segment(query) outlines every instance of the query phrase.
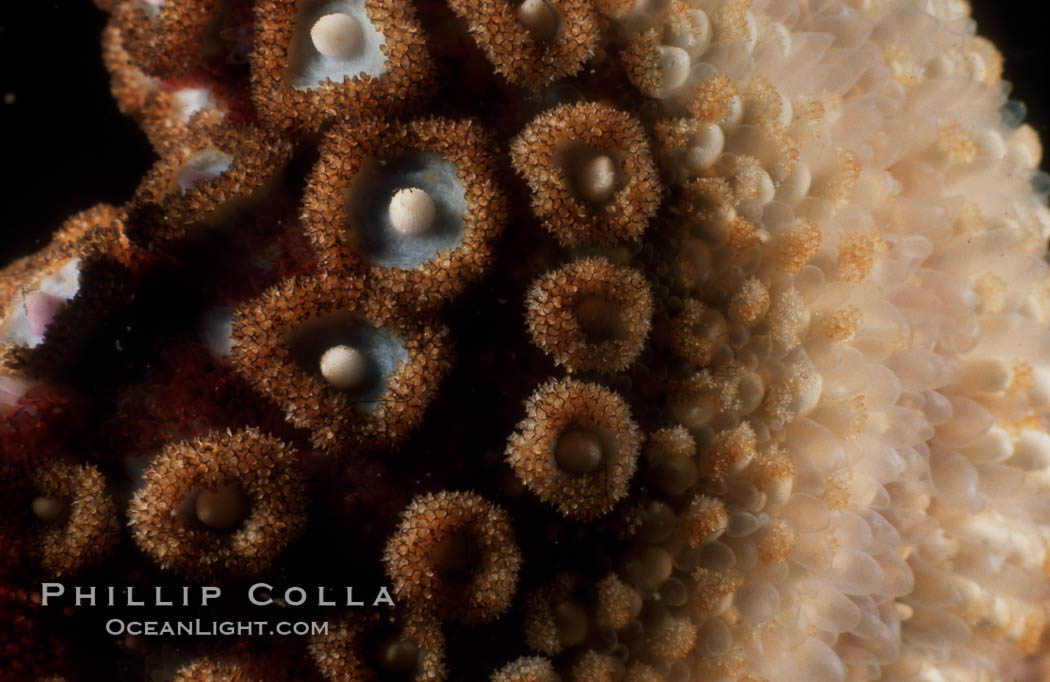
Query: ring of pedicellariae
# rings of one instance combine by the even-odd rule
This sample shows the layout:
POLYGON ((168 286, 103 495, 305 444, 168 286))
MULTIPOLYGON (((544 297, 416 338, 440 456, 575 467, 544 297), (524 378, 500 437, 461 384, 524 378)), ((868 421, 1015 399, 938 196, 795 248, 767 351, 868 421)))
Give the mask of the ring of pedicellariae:
POLYGON ((103 63, 110 77, 109 88, 119 110, 123 113, 133 117, 138 121, 143 121, 142 113, 150 96, 157 90, 156 80, 144 72, 125 46, 124 34, 118 18, 111 15, 102 32, 101 38, 103 63))
POLYGON ((509 663, 492 674, 489 682, 561 682, 562 678, 558 675, 549 659, 537 656, 523 656, 509 663))
POLYGON ((329 77, 316 84, 295 84, 293 72, 304 67, 292 63, 296 50, 313 50, 315 46, 299 46, 299 42, 310 42, 310 27, 299 20, 301 3, 294 0, 261 0, 254 5, 257 38, 250 56, 252 97, 260 117, 270 127, 302 134, 315 130, 327 122, 349 116, 362 119, 409 111, 418 106, 429 94, 434 71, 425 35, 418 22, 413 4, 399 0, 363 0, 365 32, 375 34, 375 57, 383 62, 373 75, 348 73, 334 82, 329 77))
POLYGON ((585 521, 606 513, 626 494, 637 463, 641 436, 626 404, 618 394, 596 384, 567 379, 550 381, 538 388, 526 404, 526 415, 509 439, 506 453, 508 461, 524 484, 542 499, 554 505, 566 516, 585 521))
POLYGON ((515 592, 521 558, 507 512, 473 493, 443 491, 418 497, 402 512, 400 525, 387 542, 383 560, 394 588, 395 597, 416 611, 442 618, 454 617, 466 623, 484 623, 495 619, 508 609, 515 592))
POLYGON ((680 88, 686 81, 689 76, 690 60, 688 53, 680 47, 659 44, 659 37, 655 28, 643 33, 636 34, 630 41, 622 55, 628 78, 639 90, 651 97, 661 97, 680 88))
POLYGON ((172 682, 262 682, 263 678, 259 675, 259 671, 234 659, 227 660, 219 658, 198 658, 180 667, 172 678, 172 682))
POLYGON ((167 78, 184 75, 200 65, 212 45, 213 40, 207 33, 220 20, 221 0, 188 0, 177 2, 159 2, 145 0, 141 2, 121 2, 114 9, 114 20, 124 35, 124 42, 128 51, 142 70, 152 76, 167 78))
POLYGON ((688 430, 681 426, 659 430, 649 436, 644 452, 649 481, 660 492, 670 497, 678 496, 688 491, 696 484, 699 477, 699 470, 696 459, 697 451, 695 442, 688 430))
POLYGON ((112 549, 120 536, 116 504, 106 488, 106 481, 96 467, 89 465, 74 465, 55 459, 0 466, 0 492, 3 496, 1 535, 18 538, 27 543, 28 552, 49 577, 69 576, 88 566, 99 563, 112 549))
POLYGON ((147 135, 156 152, 163 158, 177 151, 194 131, 220 127, 226 119, 235 120, 236 116, 228 116, 227 108, 243 104, 227 102, 221 98, 223 93, 216 92, 205 82, 194 86, 189 84, 183 88, 172 90, 157 86, 150 90, 141 109, 137 115, 140 125, 147 135))
POLYGON ((608 106, 594 103, 559 105, 540 114, 511 143, 511 157, 514 167, 530 187, 532 209, 545 228, 564 246, 612 246, 641 236, 660 206, 663 189, 651 155, 645 130, 633 116, 608 106))
POLYGON ((571 668, 571 679, 575 682, 603 682, 607 680, 614 680, 623 679, 626 673, 626 666, 617 658, 611 655, 603 654, 593 650, 588 650, 571 668))
POLYGON ((710 365, 719 351, 726 351, 729 347, 729 326, 724 314, 696 299, 690 298, 684 301, 678 313, 669 324, 668 345, 673 353, 696 366, 703 367, 710 365))
POLYGON ((576 74, 595 53, 599 38, 599 22, 597 14, 591 4, 585 0, 524 0, 451 0, 450 5, 454 12, 467 22, 471 35, 497 71, 513 84, 529 87, 540 87, 560 78, 576 74))
POLYGON ((565 650, 582 644, 592 633, 591 616, 574 593, 579 586, 571 574, 561 573, 539 588, 528 593, 523 599, 525 643, 532 649, 548 656, 557 655, 565 650))
POLYGON ((628 368, 644 347, 648 335, 653 306, 649 287, 643 275, 632 268, 614 265, 600 257, 588 257, 576 260, 539 278, 530 288, 526 303, 526 324, 534 343, 570 371, 618 372, 628 368))
POLYGON ((228 576, 251 576, 266 570, 279 552, 299 534, 305 524, 306 482, 295 451, 282 441, 253 429, 234 432, 217 432, 194 440, 171 444, 153 459, 144 475, 144 482, 131 499, 128 522, 137 545, 163 567, 195 580, 213 580, 228 576))
POLYGON ((445 640, 439 622, 417 614, 393 618, 375 613, 361 615, 354 613, 330 623, 328 633, 311 636, 308 644, 311 656, 325 678, 334 682, 367 682, 372 680, 393 678, 423 682, 437 682, 448 678, 445 663, 445 640))
POLYGON ((329 451, 339 451, 350 438, 365 446, 388 447, 404 439, 419 422, 451 365, 448 329, 423 319, 414 319, 390 307, 361 281, 350 277, 322 276, 287 280, 240 306, 235 312, 232 329, 233 345, 231 353, 236 369, 262 393, 279 405, 293 424, 310 430, 314 446, 329 451), (384 356, 367 358, 368 365, 385 365, 389 371, 379 376, 365 367, 365 382, 381 382, 363 392, 341 388, 325 378, 324 355, 347 340, 340 330, 348 328, 350 337, 365 342, 374 337, 380 342, 374 351, 384 356), (370 336, 362 340, 354 327, 370 336), (306 350, 297 352, 300 342, 306 350))
POLYGON ((507 221, 507 200, 497 180, 497 149, 490 135, 474 120, 426 119, 405 124, 381 121, 370 121, 334 127, 325 137, 320 156, 311 173, 303 199, 303 223, 305 232, 322 258, 330 259, 334 267, 367 272, 389 304, 407 309, 430 309, 458 295, 469 284, 481 277, 491 264, 493 242, 507 221), (440 224, 415 234, 398 229, 395 222, 388 236, 377 233, 399 213, 395 201, 406 190, 428 190, 413 186, 413 182, 433 183, 435 175, 458 187, 439 186, 428 198, 437 205, 435 220, 440 224), (382 195, 373 216, 367 209, 378 182, 380 190, 392 188, 397 191, 382 195), (400 164, 405 166, 403 182, 395 175, 400 164), (456 196, 438 195, 439 190, 456 196), (404 255, 419 252, 413 259, 404 255))
POLYGON ((190 120, 188 133, 182 144, 159 159, 143 178, 129 206, 129 237, 140 246, 163 245, 187 236, 190 226, 220 222, 223 216, 222 209, 250 199, 267 185, 291 157, 292 148, 290 144, 255 127, 243 124, 216 123, 202 112, 190 120))
POLYGON ((179 77, 167 80, 153 77, 143 71, 127 49, 119 17, 111 16, 102 33, 102 51, 103 63, 110 77, 110 90, 121 112, 132 117, 143 129, 157 153, 163 157, 177 150, 191 133, 191 120, 197 118, 192 127, 198 129, 218 125, 231 114, 239 120, 246 120, 244 95, 236 94, 217 76, 199 68, 179 77))

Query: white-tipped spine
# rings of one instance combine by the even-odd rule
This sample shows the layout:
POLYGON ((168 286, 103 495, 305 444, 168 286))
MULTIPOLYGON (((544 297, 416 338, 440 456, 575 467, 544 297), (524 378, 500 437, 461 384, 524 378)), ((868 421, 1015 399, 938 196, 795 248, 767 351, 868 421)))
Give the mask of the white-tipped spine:
POLYGON ((725 137, 720 126, 708 122, 702 123, 692 139, 690 147, 686 151, 685 160, 688 170, 694 173, 698 173, 714 164, 724 151, 725 137))
POLYGON ((351 389, 359 387, 366 380, 368 372, 368 360, 358 349, 345 345, 338 345, 326 350, 320 359, 319 365, 322 376, 334 387, 342 389, 351 389))
POLYGON ((364 46, 364 36, 362 27, 357 19, 347 14, 341 13, 332 13, 320 17, 311 28, 310 34, 313 45, 319 54, 334 61, 347 61, 359 55, 364 46))
POLYGON ((604 203, 610 200, 615 192, 616 186, 616 169, 614 161, 607 155, 598 155, 582 164, 577 172, 577 186, 580 193, 586 200, 595 203, 604 203))
POLYGON ((1050 466, 1050 435, 1044 432, 1032 430, 1025 430, 1015 439, 1013 453, 1009 463, 1028 471, 1044 469, 1050 466))
POLYGON ((524 0, 518 7, 516 13, 519 20, 528 30, 535 40, 542 42, 552 42, 557 38, 561 21, 557 10, 544 0, 524 0))
POLYGON ((433 224, 436 216, 436 207, 430 195, 424 190, 417 188, 406 188, 395 193, 389 205, 389 216, 394 229, 401 234, 412 236, 419 236, 429 231, 433 224))

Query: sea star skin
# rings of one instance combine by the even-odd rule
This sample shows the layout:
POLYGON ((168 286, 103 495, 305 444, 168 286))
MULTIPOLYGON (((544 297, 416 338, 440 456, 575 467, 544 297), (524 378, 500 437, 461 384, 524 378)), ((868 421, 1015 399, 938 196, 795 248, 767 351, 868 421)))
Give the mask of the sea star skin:
MULTIPOLYGON (((830 0, 550 1, 548 10, 586 19, 551 38, 515 25, 512 2, 358 2, 381 35, 398 11, 422 29, 389 34, 383 72, 294 86, 295 14, 311 3, 235 1, 218 28, 256 21, 257 41, 183 45, 160 33, 154 61, 140 16, 132 50, 120 50, 129 1, 105 4, 115 17, 104 39, 116 98, 150 133, 161 159, 129 205, 89 213, 77 289, 61 286, 51 273, 71 260, 65 242, 3 272, 3 320, 31 325, 4 350, 2 447, 8 481, 73 459, 102 473, 134 530, 148 491, 183 461, 208 468, 210 484, 248 485, 256 456, 215 456, 215 445, 259 438, 281 456, 299 501, 307 478, 310 505, 266 517, 272 527, 293 528, 250 571, 289 584, 392 584, 399 611, 394 641, 367 616, 308 646, 240 639, 220 660, 201 646, 162 668, 229 679, 282 678, 265 660, 286 662, 294 679, 374 679, 404 665, 408 679, 737 680, 1040 680, 1049 587, 1050 275, 1042 258, 1050 232, 1050 210, 1031 186, 1042 151, 1033 129, 1004 122, 1000 56, 974 29, 962 0, 830 0), (374 237, 383 218, 341 228, 326 209, 346 186, 349 213, 391 174, 426 180, 450 238, 431 247, 374 237), (344 342, 364 350, 375 385, 352 396, 325 382, 314 356, 344 342), (457 150, 441 154, 403 134, 392 159, 361 141, 384 130, 471 130, 457 150), (481 206, 482 241, 453 219, 464 205, 481 206), (637 293, 572 278, 619 272, 637 293), (629 348, 600 363, 600 345, 623 328, 629 348), (252 54, 251 74, 215 58, 214 50, 252 54), (512 46, 549 53, 531 76, 512 46), (366 157, 394 170, 338 176, 366 157), (117 288, 86 277, 89 265, 109 273, 117 288), (504 22, 481 29, 464 7, 504 22), (173 107, 171 95, 189 84, 198 92, 173 107), (74 319, 99 320, 79 338, 74 319)), ((4 598, 21 638, 6 674, 107 675, 118 646, 108 640, 92 651, 30 601, 4 598), (59 636, 64 654, 49 661, 36 650, 59 636)), ((55 571, 34 552, 37 524, 79 521, 49 514, 47 501, 0 519, 3 595, 20 593, 55 571)), ((101 566, 119 580, 178 585, 166 548, 186 530, 156 522, 140 555, 119 544, 101 566)), ((205 541, 179 564, 214 564, 205 541)), ((216 3, 184 2, 186 16, 205 17, 216 3)), ((128 651, 145 674, 155 658, 128 651)))

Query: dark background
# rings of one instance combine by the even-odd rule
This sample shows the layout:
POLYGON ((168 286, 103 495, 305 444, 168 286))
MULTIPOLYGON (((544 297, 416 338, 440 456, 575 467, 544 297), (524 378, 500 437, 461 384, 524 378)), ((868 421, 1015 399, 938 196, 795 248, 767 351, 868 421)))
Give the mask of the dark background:
MULTIPOLYGON (((108 78, 100 60, 99 36, 106 16, 88 0, 31 0, 27 2, 0 2, 0 179, 4 206, 0 226, 0 264, 40 248, 67 215, 100 202, 119 204, 127 200, 155 156, 142 133, 117 111, 108 89, 108 78)), ((1045 77, 1047 43, 1039 6, 1033 2, 998 3, 993 0, 973 0, 973 11, 980 33, 990 38, 1006 56, 1005 79, 1015 84, 1010 98, 1024 101, 1029 111, 1027 119, 1047 140, 1050 117, 1050 78, 1045 77)))

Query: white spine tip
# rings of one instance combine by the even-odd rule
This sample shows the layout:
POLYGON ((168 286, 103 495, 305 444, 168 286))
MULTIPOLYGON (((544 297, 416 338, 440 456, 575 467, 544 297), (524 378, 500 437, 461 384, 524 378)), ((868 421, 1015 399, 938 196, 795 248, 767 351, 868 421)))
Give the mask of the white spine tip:
POLYGON ((746 585, 734 594, 734 605, 745 624, 753 626, 763 623, 774 617, 779 610, 780 604, 780 595, 772 585, 763 581, 758 581, 754 584, 746 585))
POLYGON ((1015 440, 1013 455, 1008 463, 1025 470, 1038 470, 1047 468, 1050 464, 1050 436, 1040 431, 1026 430, 1015 440))
POLYGON ((560 18, 557 10, 544 0, 525 0, 517 7, 517 16, 519 20, 528 30, 535 40, 542 42, 553 42, 557 36, 560 25, 560 18))
POLYGON ((792 102, 784 93, 778 91, 778 95, 780 102, 780 106, 778 112, 778 117, 775 122, 775 127, 779 130, 784 130, 791 124, 794 114, 792 102))
POLYGON ((722 124, 724 130, 733 131, 742 123, 745 108, 743 100, 739 95, 733 94, 726 103, 726 117, 722 124))
POLYGON ((759 205, 764 206, 774 199, 776 192, 776 187, 770 175, 764 170, 759 170, 757 178, 757 190, 755 199, 759 205))
POLYGON ((986 433, 970 444, 961 449, 962 454, 975 464, 987 464, 1001 462, 1011 457, 1013 453, 1013 445, 1009 433, 1000 427, 992 426, 986 433))
POLYGON ((345 345, 340 345, 327 349, 320 358, 320 368, 322 375, 332 386, 342 389, 351 389, 359 387, 366 379, 368 374, 368 361, 362 353, 356 349, 345 345))
POLYGON ((793 43, 791 33, 782 23, 776 23, 771 26, 773 39, 780 48, 782 54, 787 55, 791 53, 793 43))
POLYGON ((668 93, 681 87, 687 80, 690 72, 691 62, 688 52, 680 47, 662 45, 657 48, 659 55, 659 66, 661 74, 662 93, 668 93))
POLYGON ((615 193, 617 176, 615 163, 608 155, 598 155, 581 164, 577 172, 576 182, 577 188, 581 196, 588 201, 595 203, 604 203, 610 200, 615 193))
POLYGON ((927 78, 944 79, 953 75, 955 69, 951 61, 946 57, 939 55, 929 60, 924 67, 924 71, 927 78))
POLYGON ((389 216, 394 229, 398 232, 405 235, 418 236, 428 231, 434 223, 436 212, 435 204, 427 192, 418 188, 405 188, 395 193, 389 205, 389 216))
POLYGON ((1009 138, 1007 144, 1013 161, 1024 168, 1033 169, 1038 167, 1042 158, 1042 148, 1038 135, 1030 125, 1024 124, 1015 130, 1009 138))
POLYGON ((754 14, 748 10, 743 12, 746 29, 746 35, 744 39, 746 49, 750 53, 756 45, 758 40, 758 22, 754 14))
POLYGON ((48 523, 56 521, 61 514, 64 508, 64 504, 59 500, 47 497, 40 496, 35 498, 31 504, 31 508, 34 515, 41 521, 48 523))
POLYGON ((1035 409, 1050 406, 1050 371, 1040 367, 1035 367, 1032 373, 1032 385, 1028 393, 1030 405, 1035 409))
POLYGON ((799 417, 803 417, 813 411, 819 401, 822 391, 822 378, 819 374, 815 374, 811 379, 805 382, 799 391, 795 396, 791 404, 791 408, 799 417))
POLYGON ((985 80, 987 73, 987 64, 983 57, 975 52, 970 52, 965 55, 970 69, 971 76, 974 80, 981 81, 985 80))
POLYGON ((789 174, 780 185, 776 192, 776 198, 785 203, 793 205, 808 193, 811 185, 812 179, 811 173, 807 165, 803 162, 799 160, 794 166, 789 174))
POLYGON ((1006 158, 1008 153, 1006 142, 1000 132, 995 130, 988 130, 980 134, 978 138, 978 143, 980 151, 980 155, 988 158, 1000 160, 1006 158))
POLYGON ((988 394, 1000 392, 1009 387, 1013 379, 1013 373, 1011 367, 1001 360, 993 358, 982 358, 980 359, 972 359, 964 363, 959 381, 961 387, 971 393, 980 394, 988 394))
POLYGON ((689 9, 684 11, 681 20, 668 23, 666 43, 684 49, 693 55, 699 56, 707 49, 711 36, 711 28, 709 20, 705 12, 698 9, 689 9))
POLYGON ((789 499, 793 491, 793 486, 794 480, 793 476, 785 476, 785 477, 772 480, 768 483, 764 489, 765 497, 766 495, 765 507, 776 507, 781 505, 789 499))
POLYGON ((358 20, 348 14, 338 13, 323 15, 314 24, 310 32, 311 39, 317 52, 329 59, 337 61, 345 61, 356 57, 362 50, 364 39, 363 30, 358 20))

